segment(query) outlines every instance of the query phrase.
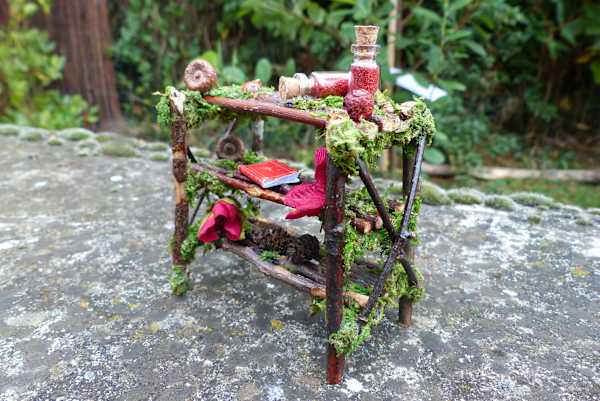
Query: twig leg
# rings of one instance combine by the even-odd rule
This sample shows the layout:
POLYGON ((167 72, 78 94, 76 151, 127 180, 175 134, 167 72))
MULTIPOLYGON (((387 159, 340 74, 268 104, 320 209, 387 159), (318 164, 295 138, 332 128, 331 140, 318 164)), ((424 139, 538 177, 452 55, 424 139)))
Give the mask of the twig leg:
POLYGON ((186 263, 183 259, 181 253, 181 245, 187 235, 188 223, 188 201, 185 189, 185 184, 187 177, 187 130, 186 121, 181 109, 184 99, 184 95, 176 90, 172 90, 170 97, 170 105, 173 122, 171 128, 171 144, 173 157, 172 164, 172 171, 174 179, 175 195, 174 232, 172 246, 172 261, 173 265, 183 269, 185 274, 188 275, 186 263))
MULTIPOLYGON (((343 311, 343 282, 344 278, 343 249, 345 239, 344 220, 344 197, 346 176, 336 167, 331 158, 328 158, 327 169, 327 201, 325 210, 324 221, 326 256, 325 255, 326 279, 327 313, 327 328, 328 336, 338 331, 341 323, 343 311)), ((332 384, 338 384, 342 381, 345 359, 343 355, 338 356, 333 345, 328 344, 327 375, 327 383, 332 384)))
MULTIPOLYGON (((402 159, 402 170, 403 192, 405 198, 408 198, 410 192, 413 172, 415 167, 416 157, 416 143, 414 142, 403 148, 402 159)), ((401 297, 399 300, 399 322, 406 327, 409 327, 412 323, 412 312, 413 308, 412 301, 406 297, 401 297)), ((414 265, 415 253, 415 244, 409 239, 404 246, 404 257, 412 265, 414 265)), ((417 187, 418 192, 420 189, 420 181, 417 187)))

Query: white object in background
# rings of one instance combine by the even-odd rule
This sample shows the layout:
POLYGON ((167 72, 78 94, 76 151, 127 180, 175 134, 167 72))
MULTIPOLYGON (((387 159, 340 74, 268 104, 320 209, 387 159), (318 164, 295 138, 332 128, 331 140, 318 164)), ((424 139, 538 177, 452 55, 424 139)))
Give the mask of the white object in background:
MULTIPOLYGON (((436 86, 430 84, 430 85, 426 87, 417 82, 413 75, 409 73, 401 75, 396 78, 396 85, 413 93, 427 100, 432 102, 442 97, 447 96, 448 93, 442 89, 436 86)), ((390 68, 390 73, 394 74, 398 74, 401 70, 397 68, 390 68)))

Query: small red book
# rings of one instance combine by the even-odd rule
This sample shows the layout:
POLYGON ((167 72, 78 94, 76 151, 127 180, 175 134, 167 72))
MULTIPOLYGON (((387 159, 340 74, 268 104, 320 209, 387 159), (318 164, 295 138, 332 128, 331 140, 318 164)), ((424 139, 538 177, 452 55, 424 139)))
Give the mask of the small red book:
POLYGON ((263 188, 268 188, 285 184, 290 184, 299 182, 299 172, 280 161, 276 160, 271 160, 249 165, 243 165, 239 166, 239 172, 263 188))

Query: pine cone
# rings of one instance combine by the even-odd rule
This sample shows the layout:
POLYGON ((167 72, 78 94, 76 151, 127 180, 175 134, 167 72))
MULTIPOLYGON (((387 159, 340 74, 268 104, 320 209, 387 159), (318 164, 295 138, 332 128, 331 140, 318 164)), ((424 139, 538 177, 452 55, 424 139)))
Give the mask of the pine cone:
POLYGON ((299 237, 291 238, 287 245, 286 254, 292 261, 293 263, 298 264, 314 259, 319 259, 320 247, 318 239, 316 237, 309 234, 304 234, 299 237))
POLYGON ((282 254, 286 251, 290 237, 286 230, 278 226, 265 223, 260 223, 258 224, 254 224, 248 236, 248 239, 255 243, 262 250, 274 251, 282 254))

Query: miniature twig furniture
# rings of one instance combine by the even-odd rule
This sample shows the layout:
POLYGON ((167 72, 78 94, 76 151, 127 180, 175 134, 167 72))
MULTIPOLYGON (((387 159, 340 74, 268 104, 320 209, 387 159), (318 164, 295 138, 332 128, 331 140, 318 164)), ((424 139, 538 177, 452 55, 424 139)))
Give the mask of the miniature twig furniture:
MULTIPOLYGON (((368 336, 372 322, 382 319, 386 302, 393 296, 399 307, 399 320, 407 326, 411 324, 412 305, 422 294, 422 284, 414 266, 415 219, 419 201, 418 196, 420 169, 424 148, 434 129, 432 117, 421 102, 408 102, 398 106, 382 94, 376 101, 377 113, 373 114, 372 122, 353 123, 338 107, 328 105, 317 110, 299 106, 305 99, 298 99, 295 103, 282 101, 274 90, 245 91, 243 87, 222 87, 210 90, 204 86, 204 92, 168 89, 159 103, 159 117, 171 126, 173 161, 173 176, 175 180, 175 226, 172 244, 173 275, 171 281, 175 293, 181 294, 190 287, 188 265, 197 243, 197 214, 202 202, 215 195, 220 198, 227 190, 244 195, 246 203, 258 199, 284 204, 287 189, 283 187, 264 189, 248 180, 234 169, 228 170, 218 163, 204 160, 192 163, 188 160, 187 129, 202 119, 224 116, 231 121, 217 148, 220 159, 240 160, 244 152, 243 143, 232 134, 238 118, 244 115, 252 117, 252 150, 260 153, 262 145, 263 117, 272 117, 313 126, 325 132, 328 154, 326 172, 326 204, 321 216, 324 230, 323 257, 318 250, 308 259, 293 264, 291 255, 287 255, 275 261, 265 260, 257 250, 257 236, 239 241, 223 240, 218 245, 221 249, 232 252, 257 266, 262 273, 307 293, 315 299, 325 299, 328 342, 327 382, 335 385, 342 380, 345 357, 368 336), (382 198, 374 184, 368 169, 378 151, 399 144, 403 145, 403 184, 404 198, 400 202, 382 198), (359 244, 367 248, 362 238, 373 240, 388 253, 383 264, 367 259, 367 252, 358 253, 359 244), (348 174, 358 173, 367 193, 348 191, 348 174), (188 211, 191 201, 196 203, 190 220, 188 211), (368 206, 361 208, 357 204, 358 195, 368 206), (340 150, 356 144, 358 151, 340 150), (352 135, 363 138, 357 143, 352 135)), ((298 234, 262 219, 255 214, 248 214, 247 224, 254 230, 264 227, 286 238, 287 243, 301 239, 298 234)), ((196 79, 205 79, 201 66, 200 71, 188 72, 196 79)))

